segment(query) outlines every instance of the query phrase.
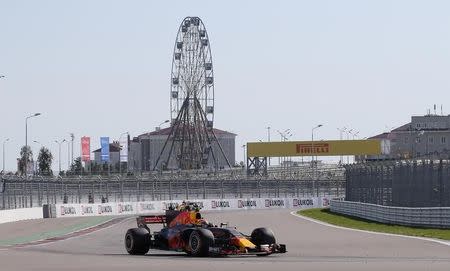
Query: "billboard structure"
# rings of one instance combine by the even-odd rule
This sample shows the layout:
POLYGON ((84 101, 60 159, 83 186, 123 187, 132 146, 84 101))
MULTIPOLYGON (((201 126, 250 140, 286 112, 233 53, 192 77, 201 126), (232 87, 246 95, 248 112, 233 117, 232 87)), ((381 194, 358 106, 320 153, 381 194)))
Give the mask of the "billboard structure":
POLYGON ((85 136, 81 138, 81 149, 82 155, 81 155, 83 163, 84 162, 89 162, 90 160, 90 137, 87 137, 85 136))
POLYGON ((266 142, 253 142, 247 143, 247 168, 248 174, 253 174, 260 173, 261 169, 263 174, 267 174, 267 157, 290 157, 313 156, 329 156, 352 155, 376 155, 385 154, 386 148, 383 147, 382 141, 372 139, 370 140, 346 140, 314 141, 266 142))
POLYGON ((381 140, 332 140, 330 141, 313 141, 269 142, 263 142, 247 143, 248 157, 270 157, 303 156, 328 156, 351 155, 376 155, 381 154, 381 140))
POLYGON ((109 140, 109 137, 102 137, 100 138, 101 146, 101 161, 104 162, 109 162, 110 160, 109 140))

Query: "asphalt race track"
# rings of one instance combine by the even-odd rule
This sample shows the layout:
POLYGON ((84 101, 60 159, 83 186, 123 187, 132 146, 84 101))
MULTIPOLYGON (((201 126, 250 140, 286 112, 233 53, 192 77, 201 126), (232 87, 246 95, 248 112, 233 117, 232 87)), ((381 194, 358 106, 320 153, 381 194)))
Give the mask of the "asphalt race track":
MULTIPOLYGON (((208 213, 203 216, 213 223, 227 222, 231 225, 236 225, 241 232, 250 233, 253 228, 263 226, 272 227, 278 242, 287 244, 288 253, 263 257, 247 256, 243 257, 191 258, 181 253, 172 253, 150 250, 149 254, 144 256, 131 256, 126 253, 123 243, 124 234, 127 229, 136 226, 134 218, 124 220, 107 228, 61 241, 19 248, 0 248, 0 270, 43 270, 94 270, 98 271, 125 270, 252 270, 262 271, 267 270, 275 271, 294 270, 437 270, 450 270, 450 246, 425 240, 375 234, 340 229, 322 225, 291 215, 291 210, 258 210, 254 211, 238 211, 217 213, 208 213)), ((33 227, 32 221, 28 226, 33 227)))

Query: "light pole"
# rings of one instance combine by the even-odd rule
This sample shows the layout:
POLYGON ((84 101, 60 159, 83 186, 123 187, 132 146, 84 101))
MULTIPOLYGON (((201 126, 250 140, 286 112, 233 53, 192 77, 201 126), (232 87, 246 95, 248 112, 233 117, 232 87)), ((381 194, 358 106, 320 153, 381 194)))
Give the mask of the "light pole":
POLYGON ((67 152, 68 158, 67 162, 68 164, 67 172, 68 171, 70 170, 70 160, 71 162, 70 157, 70 146, 69 141, 66 141, 68 149, 68 154, 67 152))
MULTIPOLYGON (((353 140, 357 139, 360 132, 359 131, 355 131, 353 134, 353 140)), ((353 159, 354 157, 353 162, 354 164, 357 160, 356 157, 357 159, 357 155, 353 155, 353 159)))
MULTIPOLYGON (((283 133, 278 130, 277 131, 280 135, 280 141, 283 142, 283 133)), ((280 168, 281 166, 281 157, 278 158, 279 161, 278 161, 280 168)))
MULTIPOLYGON (((337 129, 340 133, 340 140, 343 140, 343 133, 347 131, 345 130, 348 128, 344 127, 342 128, 337 128, 337 129)), ((341 165, 343 161, 343 157, 341 154, 340 159, 340 163, 341 165)))
POLYGON ((25 123, 25 174, 27 173, 28 165, 28 152, 27 129, 27 123, 28 119, 41 115, 41 113, 35 113, 31 115, 27 117, 26 116, 25 123))
MULTIPOLYGON (((271 127, 270 126, 266 127, 267 130, 268 142, 270 142, 270 131, 271 127)), ((268 165, 270 166, 271 161, 271 157, 269 157, 268 160, 268 165)))
POLYGON ((314 165, 314 155, 315 151, 314 146, 314 130, 319 128, 323 126, 324 125, 320 124, 312 128, 311 133, 312 144, 311 145, 312 148, 311 149, 312 172, 313 182, 313 186, 317 187, 316 188, 317 194, 316 196, 318 197, 319 195, 319 188, 316 183, 315 173, 315 169, 316 165, 314 165))
POLYGON ((171 121, 167 120, 166 120, 162 122, 158 125, 158 130, 160 130, 162 125, 171 121))
MULTIPOLYGON (((119 175, 121 175, 121 165, 122 163, 121 158, 122 160, 120 153, 121 149, 120 149, 119 154, 119 175)), ((121 144, 120 146, 121 139, 123 135, 128 135, 129 133, 127 132, 122 133, 119 137, 119 147, 121 148, 122 146, 121 144)), ((127 173, 128 171, 128 152, 127 155, 127 162, 126 160, 127 166, 127 173)), ((127 147, 127 153, 128 151, 128 146, 127 147)), ((128 140, 127 139, 127 143, 128 145, 128 140)), ((163 123, 165 123, 164 121, 163 123)), ((168 123, 168 120, 167 121, 168 123)))
POLYGON ((246 153, 246 145, 244 145, 246 144, 242 145, 243 151, 244 168, 245 169, 247 164, 246 153))
MULTIPOLYGON (((282 132, 281 133, 278 129, 277 131, 280 135, 280 140, 283 142, 288 140, 288 136, 291 137, 292 135, 290 131, 290 129, 287 129, 282 132)), ((282 163, 282 159, 283 158, 279 157, 279 164, 281 167, 282 163)))
POLYGON ((323 126, 324 125, 320 124, 312 128, 311 139, 312 142, 311 147, 312 145, 311 152, 311 157, 312 165, 314 168, 314 151, 315 153, 314 146, 314 130, 323 126))
MULTIPOLYGON (((347 135, 347 140, 350 140, 350 134, 352 133, 353 129, 350 129, 346 131, 347 135)), ((349 155, 347 155, 347 164, 349 164, 349 155)))
POLYGON ((59 176, 61 172, 61 144, 67 141, 64 139, 61 141, 55 140, 56 144, 57 143, 59 147, 58 151, 59 149, 59 176))
POLYGON ((3 163, 3 169, 2 171, 4 174, 5 170, 5 145, 10 139, 8 138, 4 140, 3 143, 3 150, 2 148, 3 156, 3 161, 2 159, 3 163))
POLYGON ((71 164, 75 163, 74 162, 74 158, 73 160, 74 155, 73 150, 74 152, 74 137, 75 139, 74 133, 70 133, 71 141, 71 164))

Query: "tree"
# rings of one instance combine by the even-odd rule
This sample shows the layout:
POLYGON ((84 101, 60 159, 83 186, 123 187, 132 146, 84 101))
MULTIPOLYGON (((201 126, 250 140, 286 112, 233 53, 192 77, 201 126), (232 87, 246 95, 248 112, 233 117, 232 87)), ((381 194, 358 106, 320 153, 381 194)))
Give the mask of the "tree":
POLYGON ((40 173, 40 174, 45 175, 52 175, 51 164, 52 166, 53 157, 50 151, 50 150, 45 147, 42 147, 40 150, 37 161, 38 161, 38 165, 40 173))
POLYGON ((30 146, 23 146, 20 151, 19 168, 19 172, 22 174, 26 174, 27 170, 26 171, 26 166, 30 167, 32 165, 33 161, 33 154, 31 149, 30 146))
POLYGON ((77 157, 74 161, 72 165, 71 166, 70 170, 72 174, 81 174, 82 170, 82 166, 81 157, 77 157))

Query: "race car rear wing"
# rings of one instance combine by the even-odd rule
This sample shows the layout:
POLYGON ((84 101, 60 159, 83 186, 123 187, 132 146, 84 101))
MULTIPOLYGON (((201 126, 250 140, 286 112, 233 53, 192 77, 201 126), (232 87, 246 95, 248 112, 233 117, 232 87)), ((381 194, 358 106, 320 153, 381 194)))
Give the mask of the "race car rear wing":
POLYGON ((161 224, 165 225, 167 221, 166 219, 166 215, 145 215, 143 216, 139 216, 136 218, 137 222, 137 226, 140 227, 144 228, 148 228, 147 225, 150 224, 161 224))
POLYGON ((138 216, 137 219, 137 223, 138 227, 140 227, 148 229, 147 225, 150 224, 163 224, 163 228, 164 227, 172 222, 171 221, 181 213, 181 211, 175 210, 166 210, 164 215, 148 215, 138 216))

